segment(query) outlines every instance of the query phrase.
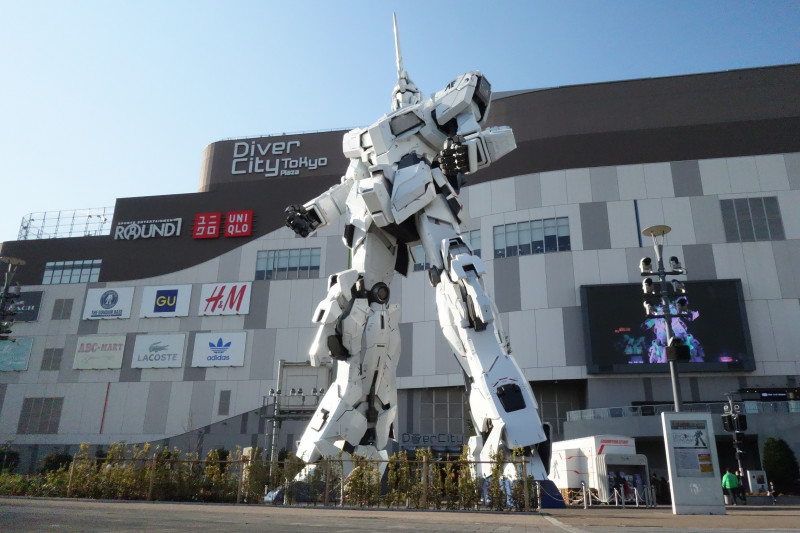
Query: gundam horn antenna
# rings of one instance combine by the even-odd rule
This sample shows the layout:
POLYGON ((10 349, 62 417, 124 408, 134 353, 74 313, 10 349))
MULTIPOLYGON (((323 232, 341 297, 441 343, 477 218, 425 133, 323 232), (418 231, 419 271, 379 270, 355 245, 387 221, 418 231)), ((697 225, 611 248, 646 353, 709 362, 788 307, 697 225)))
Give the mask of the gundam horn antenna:
POLYGON ((392 111, 396 111, 402 107, 419 103, 423 100, 424 96, 409 77, 403 66, 402 55, 399 42, 396 14, 393 12, 394 33, 395 43, 397 74, 397 82, 392 93, 392 111))

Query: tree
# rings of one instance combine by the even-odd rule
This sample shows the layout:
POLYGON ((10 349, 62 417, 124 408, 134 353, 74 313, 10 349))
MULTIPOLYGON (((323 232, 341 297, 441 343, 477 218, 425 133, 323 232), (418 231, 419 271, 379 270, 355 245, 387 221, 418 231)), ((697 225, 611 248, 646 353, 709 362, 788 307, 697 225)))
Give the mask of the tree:
POLYGON ((56 471, 62 468, 68 468, 72 461, 72 457, 68 454, 52 451, 44 456, 39 463, 39 469, 40 473, 46 473, 56 471))
POLYGON ((0 449, 0 473, 5 472, 14 472, 20 461, 20 457, 17 451, 6 448, 7 449, 0 449))
POLYGON ((762 459, 763 466, 769 480, 774 482, 776 489, 781 492, 786 492, 792 489, 793 482, 800 476, 800 468, 797 460, 793 452, 787 443, 782 439, 778 439, 770 437, 765 441, 762 459))

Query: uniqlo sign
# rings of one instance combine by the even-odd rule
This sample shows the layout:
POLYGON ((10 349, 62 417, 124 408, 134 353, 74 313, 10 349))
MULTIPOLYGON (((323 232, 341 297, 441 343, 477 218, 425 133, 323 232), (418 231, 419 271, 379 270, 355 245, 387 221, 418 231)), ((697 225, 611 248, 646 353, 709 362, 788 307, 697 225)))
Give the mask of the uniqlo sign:
POLYGON ((192 234, 194 239, 206 239, 217 238, 220 236, 221 216, 221 212, 213 212, 209 213, 201 213, 195 214, 192 234))
POLYGON ((252 234, 253 218, 253 210, 244 210, 242 211, 231 211, 226 214, 225 233, 225 237, 238 237, 249 236, 252 234))

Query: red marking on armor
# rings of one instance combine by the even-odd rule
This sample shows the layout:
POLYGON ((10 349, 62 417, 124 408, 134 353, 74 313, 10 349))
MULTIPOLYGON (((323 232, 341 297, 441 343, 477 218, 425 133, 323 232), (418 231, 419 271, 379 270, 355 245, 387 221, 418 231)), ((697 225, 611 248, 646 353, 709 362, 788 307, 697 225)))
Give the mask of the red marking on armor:
POLYGON ((599 449, 597 455, 598 455, 602 454, 605 444, 603 444, 599 449))

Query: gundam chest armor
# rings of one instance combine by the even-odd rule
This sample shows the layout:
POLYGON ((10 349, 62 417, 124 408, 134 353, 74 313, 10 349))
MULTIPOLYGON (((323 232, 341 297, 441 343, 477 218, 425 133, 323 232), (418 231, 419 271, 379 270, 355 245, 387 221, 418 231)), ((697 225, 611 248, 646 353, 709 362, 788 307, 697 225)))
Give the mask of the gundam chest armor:
MULTIPOLYGON (((469 438, 469 449, 474 461, 488 461, 497 450, 525 449, 529 473, 539 479, 547 478, 542 456, 547 440, 530 386, 512 356, 495 307, 484 288, 485 265, 462 240, 459 228, 470 220, 458 196, 462 176, 479 170, 517 147, 510 127, 481 129, 490 108, 491 85, 479 71, 464 73, 426 101, 404 70, 398 44, 397 49, 398 81, 392 96, 392 112, 367 128, 350 130, 343 138, 343 154, 351 161, 341 182, 311 201, 287 207, 287 226, 304 237, 345 217, 344 244, 351 250, 352 268, 330 276, 327 295, 318 305, 311 320, 319 327, 309 352, 312 366, 336 362, 336 379, 320 402, 299 443, 297 455, 312 467, 321 457, 350 457, 354 453, 376 459, 387 459, 386 448, 393 434, 397 410, 396 368, 400 354, 399 305, 390 303, 389 286, 395 271, 407 274, 410 246, 421 245, 430 266, 428 279, 435 288, 439 324, 464 374, 472 420, 479 435, 469 438)), ((478 466, 478 474, 487 474, 490 464, 478 466)), ((510 464, 507 474, 516 476, 510 464)))

